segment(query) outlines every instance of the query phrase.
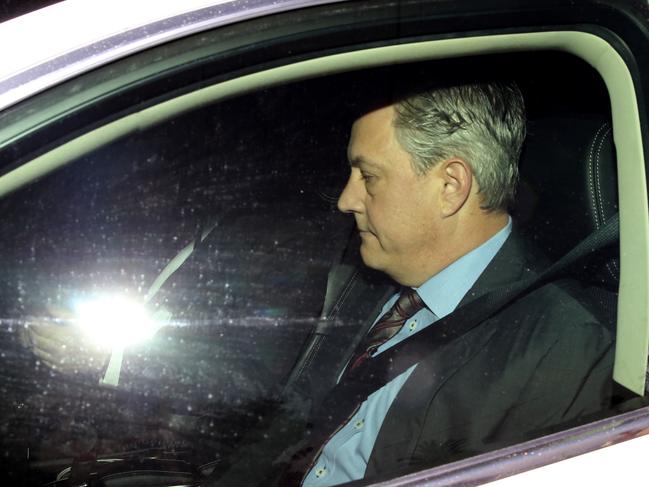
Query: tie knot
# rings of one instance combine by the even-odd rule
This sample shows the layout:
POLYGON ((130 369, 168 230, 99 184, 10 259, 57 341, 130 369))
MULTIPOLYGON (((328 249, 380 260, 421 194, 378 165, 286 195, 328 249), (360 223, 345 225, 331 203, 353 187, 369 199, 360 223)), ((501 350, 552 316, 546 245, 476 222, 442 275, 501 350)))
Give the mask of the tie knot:
POLYGON ((426 305, 416 291, 410 288, 403 288, 395 305, 395 312, 403 319, 407 319, 411 317, 424 307, 426 305))

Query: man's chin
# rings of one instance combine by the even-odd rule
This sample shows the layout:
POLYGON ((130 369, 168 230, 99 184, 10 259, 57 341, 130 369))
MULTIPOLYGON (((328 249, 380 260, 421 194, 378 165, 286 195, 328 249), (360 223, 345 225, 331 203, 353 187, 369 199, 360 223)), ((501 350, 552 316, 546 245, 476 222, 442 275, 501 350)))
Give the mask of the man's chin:
POLYGON ((376 249, 372 248, 373 247, 372 243, 368 242, 367 239, 363 239, 361 243, 360 250, 361 257, 365 265, 370 268, 377 270, 382 270, 381 260, 376 249))

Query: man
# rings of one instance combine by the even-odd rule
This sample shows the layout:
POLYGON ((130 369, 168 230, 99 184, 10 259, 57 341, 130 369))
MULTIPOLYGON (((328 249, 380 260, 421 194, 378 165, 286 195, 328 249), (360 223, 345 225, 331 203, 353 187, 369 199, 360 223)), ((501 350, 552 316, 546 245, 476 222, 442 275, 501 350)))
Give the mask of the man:
MULTIPOLYGON (((353 125, 348 154, 352 172, 338 202, 339 210, 354 214, 361 239, 360 251, 364 263, 369 267, 386 273, 398 284, 416 289, 425 304, 396 334, 377 349, 378 353, 448 314, 457 306, 508 237, 511 227, 506 208, 513 198, 517 176, 517 161, 524 135, 525 120, 521 96, 514 87, 486 86, 446 87, 377 109, 359 118, 353 125), (473 107, 464 100, 473 100, 473 107)), ((370 396, 357 413, 356 425, 361 421, 367 425, 362 432, 345 441, 339 441, 339 437, 346 437, 348 426, 330 441, 306 479, 305 485, 317 485, 319 477, 332 470, 332 484, 363 477, 366 467, 361 459, 369 457, 387 411, 414 368, 413 367, 370 396)), ((393 297, 384 308, 388 308, 395 302, 393 297)))
MULTIPOLYGON (((359 364, 370 363, 406 341, 415 339, 417 333, 489 291, 533 275, 546 263, 526 248, 514 231, 507 210, 513 199, 518 175, 517 165, 525 130, 523 99, 517 87, 509 82, 439 87, 370 110, 354 122, 348 152, 352 173, 337 203, 340 210, 354 215, 361 240, 360 253, 365 265, 388 274, 403 290, 390 298, 340 374, 340 382, 359 364)), ((537 289, 472 330, 452 340, 431 342, 430 354, 357 401, 339 415, 335 401, 326 402, 312 418, 313 424, 307 446, 294 455, 283 481, 310 486, 335 485, 352 480, 393 474, 423 466, 431 466, 528 439, 566 424, 574 424, 608 408, 613 358, 612 338, 606 327, 578 301, 581 291, 574 283, 562 282, 537 289), (334 425, 318 427, 332 417, 334 425)), ((401 359, 396 351, 389 362, 401 359)))

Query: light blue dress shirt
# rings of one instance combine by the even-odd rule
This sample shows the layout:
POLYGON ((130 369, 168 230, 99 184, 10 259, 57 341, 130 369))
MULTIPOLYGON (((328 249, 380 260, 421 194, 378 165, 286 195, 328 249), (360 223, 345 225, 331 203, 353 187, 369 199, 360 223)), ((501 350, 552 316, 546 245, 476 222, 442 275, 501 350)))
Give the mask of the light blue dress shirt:
MULTIPOLYGON (((413 365, 406 371, 369 396, 362 404, 355 415, 327 443, 303 482, 304 487, 316 487, 331 486, 362 478, 382 423, 394 399, 417 365, 413 365)), ((397 334, 376 350, 376 355, 423 329, 452 312, 476 281, 504 243, 511 232, 511 218, 505 227, 483 244, 462 257, 434 276, 416 289, 426 306, 409 319, 397 334)), ((398 294, 394 294, 385 304, 379 316, 380 317, 398 300, 398 294)))

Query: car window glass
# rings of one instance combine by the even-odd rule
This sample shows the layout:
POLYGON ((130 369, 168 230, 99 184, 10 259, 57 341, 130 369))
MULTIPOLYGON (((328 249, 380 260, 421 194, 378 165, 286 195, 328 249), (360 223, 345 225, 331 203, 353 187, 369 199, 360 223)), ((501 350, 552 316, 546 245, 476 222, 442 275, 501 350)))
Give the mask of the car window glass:
MULTIPOLYGON (((192 464, 200 464, 228 456, 239 447, 242 437, 271 411, 306 341, 316 326, 325 301, 329 272, 357 243, 349 242, 356 222, 336 210, 336 199, 349 172, 345 149, 356 97, 371 89, 373 79, 384 71, 376 70, 299 83, 253 93, 205 107, 141 132, 136 132, 87 155, 0 200, 3 227, 0 242, 0 303, 4 349, 0 362, 9 379, 4 389, 5 446, 14 459, 29 449, 29 462, 17 461, 16 473, 28 472, 44 482, 73 459, 91 452, 109 453, 155 447, 189 450, 192 464), (187 246, 193 247, 148 302, 150 312, 166 311, 166 321, 151 340, 126 349, 117 388, 99 386, 97 375, 59 373, 39 362, 21 343, 20 329, 43 322, 64 327, 78 303, 109 294, 141 301, 162 271, 187 246)), ((555 98, 545 95, 547 86, 531 74, 519 78, 532 117, 573 111, 608 116, 608 101, 600 82, 577 98, 578 82, 555 98)), ((580 77, 587 68, 555 56, 580 77)))
MULTIPOLYGON (((261 93, 211 106, 141 133, 135 133, 76 161, 0 201, 3 219, 1 297, 4 342, 9 345, 2 357, 4 370, 23 385, 6 396, 4 417, 9 428, 33 426, 35 410, 47 417, 57 411, 56 425, 45 420, 41 426, 39 447, 31 446, 31 461, 75 456, 100 444, 109 451, 122 451, 126 445, 156 446, 171 417, 212 418, 201 426, 205 438, 225 452, 264 409, 262 404, 276 396, 291 370, 301 346, 316 323, 322 307, 329 269, 343 253, 353 224, 335 209, 335 195, 345 163, 345 126, 314 115, 316 107, 294 101, 295 90, 261 93), (82 374, 57 374, 20 349, 17 329, 44 321, 64 326, 77 303, 107 294, 141 300, 166 264, 201 234, 206 238, 149 302, 152 308, 163 307, 171 313, 171 321, 148 343, 127 351, 119 391, 110 392, 82 374), (123 400, 135 406, 137 421, 101 415, 95 404, 107 395, 125 416, 134 412, 123 400), (295 115, 312 109, 308 122, 295 115)), ((12 447, 23 452, 27 438, 18 437, 12 447)))

